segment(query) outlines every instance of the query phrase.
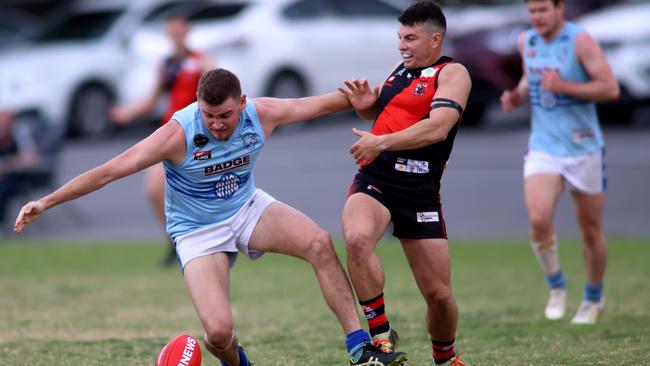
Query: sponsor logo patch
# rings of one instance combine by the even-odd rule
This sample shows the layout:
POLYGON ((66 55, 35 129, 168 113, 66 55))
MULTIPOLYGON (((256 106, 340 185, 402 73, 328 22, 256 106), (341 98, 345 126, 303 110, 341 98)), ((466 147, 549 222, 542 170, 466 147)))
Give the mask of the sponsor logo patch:
POLYGON ((398 158, 395 166, 395 170, 403 172, 419 174, 425 174, 429 173, 429 161, 424 161, 414 160, 410 159, 398 158))
POLYGON ((194 160, 206 160, 211 159, 211 150, 207 150, 209 151, 199 151, 194 153, 194 160))
POLYGON ((439 215, 437 211, 432 211, 434 212, 419 212, 416 214, 417 222, 421 223, 426 222, 439 222, 439 215))
POLYGON ((430 67, 426 69, 425 69, 421 72, 421 76, 423 77, 427 77, 429 78, 435 76, 436 73, 438 69, 436 68, 430 67))
POLYGON ((221 173, 242 167, 249 165, 251 162, 251 155, 249 154, 244 156, 233 159, 232 160, 209 166, 204 168, 204 175, 207 176, 213 175, 221 173))

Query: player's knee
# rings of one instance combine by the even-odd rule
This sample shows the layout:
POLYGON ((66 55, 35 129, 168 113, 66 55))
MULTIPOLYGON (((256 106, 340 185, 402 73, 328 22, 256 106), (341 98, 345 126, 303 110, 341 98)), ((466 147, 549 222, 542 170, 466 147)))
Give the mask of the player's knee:
POLYGON ((423 296, 427 304, 431 306, 444 306, 449 303, 454 301, 452 292, 450 286, 439 286, 437 287, 433 287, 423 290, 423 296))
POLYGON ((325 231, 320 229, 312 235, 310 239, 308 254, 308 260, 312 263, 321 263, 333 260, 337 258, 334 249, 332 242, 331 236, 325 231))
POLYGON ((544 212, 536 210, 529 211, 529 222, 532 230, 540 232, 550 230, 551 224, 551 219, 550 215, 549 215, 544 212))
POLYGON ((367 235, 361 232, 357 231, 348 231, 344 233, 346 248, 349 256, 353 258, 359 256, 364 257, 369 250, 372 246, 371 238, 367 235))
POLYGON ((596 225, 591 226, 583 227, 582 226, 581 230, 584 242, 587 247, 594 247, 600 243, 604 241, 604 236, 600 227, 596 225))
POLYGON ((223 321, 213 321, 205 325, 205 339, 207 343, 218 349, 224 349, 228 348, 233 338, 234 330, 233 325, 231 321, 221 320, 223 321))

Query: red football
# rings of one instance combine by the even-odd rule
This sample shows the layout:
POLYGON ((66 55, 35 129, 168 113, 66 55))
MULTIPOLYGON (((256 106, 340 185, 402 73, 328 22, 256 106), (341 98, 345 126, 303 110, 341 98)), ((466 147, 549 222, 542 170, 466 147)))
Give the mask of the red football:
POLYGON ((191 335, 183 334, 176 337, 166 344, 160 353, 155 366, 201 366, 201 351, 199 343, 191 335))

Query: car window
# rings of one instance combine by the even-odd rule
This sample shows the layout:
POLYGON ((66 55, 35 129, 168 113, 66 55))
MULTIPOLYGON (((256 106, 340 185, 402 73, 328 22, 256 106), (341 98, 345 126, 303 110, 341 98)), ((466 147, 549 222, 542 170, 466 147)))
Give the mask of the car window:
POLYGON ((282 13, 285 18, 292 20, 300 20, 325 16, 334 14, 334 10, 326 0, 303 0, 291 4, 284 9, 282 13))
POLYGON ((225 4, 216 6, 212 6, 201 9, 194 13, 189 16, 189 20, 195 21, 204 20, 210 20, 223 19, 233 17, 237 15, 246 8, 246 4, 225 4))
POLYGON ((210 20, 230 18, 240 13, 247 5, 247 3, 238 3, 218 4, 208 1, 181 1, 177 2, 173 2, 160 5, 154 9, 144 18, 143 23, 151 23, 162 22, 171 15, 179 15, 185 17, 190 20, 210 20))
MULTIPOLYGON (((170 3, 165 3, 158 6, 152 9, 144 18, 142 22, 145 23, 150 23, 159 21, 164 20, 173 9, 179 7, 179 3, 169 2, 170 3)), ((187 4, 194 4, 194 2, 189 2, 188 0, 187 4)))
POLYGON ((102 11, 73 14, 68 17, 47 26, 34 38, 35 42, 69 41, 72 40, 87 40, 96 39, 102 37, 108 30, 121 13, 119 10, 108 10, 102 11))
POLYGON ((396 18, 400 15, 401 11, 398 9, 380 1, 372 0, 357 1, 341 0, 330 0, 336 8, 339 15, 345 17, 392 17, 396 18))

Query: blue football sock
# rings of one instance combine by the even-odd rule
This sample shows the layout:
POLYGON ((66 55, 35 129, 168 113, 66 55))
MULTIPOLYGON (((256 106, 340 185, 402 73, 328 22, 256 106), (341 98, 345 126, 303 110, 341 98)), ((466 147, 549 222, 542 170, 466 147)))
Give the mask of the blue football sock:
POLYGON ((583 297, 584 299, 589 301, 596 302, 600 301, 602 297, 603 287, 603 282, 602 282, 595 284, 591 284, 588 282, 586 282, 584 288, 584 293, 583 297))
POLYGON ((561 270, 556 273, 557 274, 551 275, 549 275, 545 276, 546 281, 550 289, 566 288, 565 278, 564 280, 563 272, 561 270))
POLYGON ((350 355, 354 361, 358 360, 363 353, 363 345, 366 343, 370 343, 371 339, 367 332, 366 333, 363 329, 359 329, 350 333, 346 337, 346 344, 347 350, 350 355))
MULTIPOLYGON (((238 349, 239 356, 240 358, 240 362, 239 366, 248 366, 251 364, 250 363, 245 352, 241 346, 239 346, 238 349)), ((224 366, 229 366, 227 363, 221 360, 221 365, 224 366)))

